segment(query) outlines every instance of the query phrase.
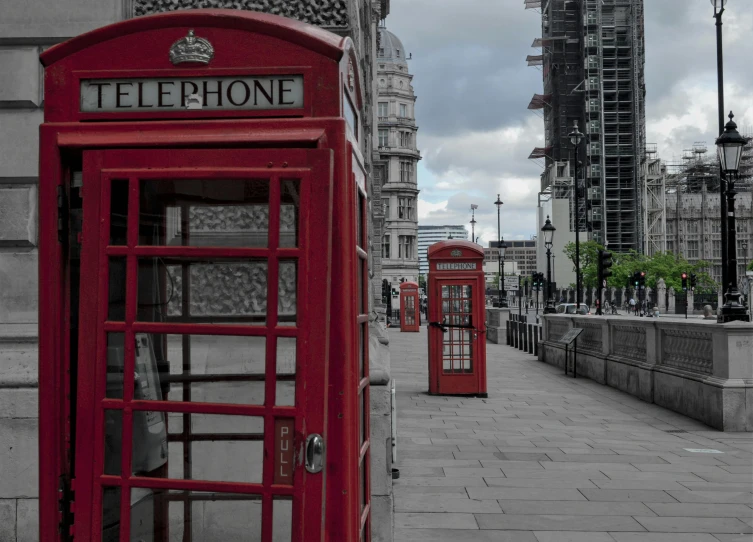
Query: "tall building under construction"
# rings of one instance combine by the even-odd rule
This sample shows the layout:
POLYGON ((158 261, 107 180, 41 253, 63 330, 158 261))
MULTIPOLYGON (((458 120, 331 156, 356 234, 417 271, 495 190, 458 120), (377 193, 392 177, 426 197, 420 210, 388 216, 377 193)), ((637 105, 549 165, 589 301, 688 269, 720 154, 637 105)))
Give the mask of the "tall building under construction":
POLYGON ((534 149, 529 158, 544 161, 541 189, 551 200, 569 200, 569 205, 553 207, 570 210, 569 216, 551 217, 559 228, 569 221, 571 233, 579 230, 581 239, 592 239, 617 252, 644 251, 644 223, 642 219, 645 149, 644 13, 642 0, 525 0, 525 8, 540 11, 542 34, 533 41, 534 53, 527 58, 528 64, 542 70, 543 78, 543 94, 535 94, 528 107, 544 117, 546 146, 534 149), (575 213, 573 171, 574 148, 568 137, 576 121, 585 137, 579 148, 578 185, 578 213, 575 213))

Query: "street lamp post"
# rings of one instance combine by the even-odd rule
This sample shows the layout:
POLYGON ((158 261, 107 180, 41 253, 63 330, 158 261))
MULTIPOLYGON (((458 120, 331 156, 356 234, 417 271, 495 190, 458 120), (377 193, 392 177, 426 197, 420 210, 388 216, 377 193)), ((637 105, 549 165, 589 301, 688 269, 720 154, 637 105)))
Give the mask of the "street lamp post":
POLYGON ((476 225, 475 216, 475 211, 478 207, 479 206, 475 204, 471 204, 472 218, 471 222, 470 223, 472 227, 472 234, 471 238, 472 242, 476 243, 475 230, 475 223, 476 225))
POLYGON ((724 131, 716 141, 720 166, 727 179, 727 220, 726 224, 727 234, 728 267, 727 288, 724 304, 718 321, 722 323, 739 320, 750 321, 744 306, 741 302, 742 296, 737 287, 737 254, 735 208, 735 190, 734 181, 737 176, 743 148, 747 142, 738 132, 736 124, 733 120, 734 116, 730 111, 729 121, 726 125, 724 131))
MULTIPOLYGON (((714 17, 716 21, 717 70, 718 96, 718 133, 721 135, 724 131, 725 124, 724 117, 725 113, 724 96, 723 71, 723 50, 722 27, 722 16, 727 0, 710 0, 714 10, 714 17)), ((719 189, 720 197, 721 229, 722 287, 725 288, 729 281, 729 267, 728 260, 729 254, 728 247, 727 230, 725 226, 727 219, 726 176, 722 167, 720 165, 720 185, 719 189)))
POLYGON ((547 263, 547 272, 546 305, 543 311, 544 314, 551 314, 556 312, 551 295, 551 248, 553 245, 553 239, 556 228, 551 223, 549 216, 548 215, 545 224, 542 228, 542 232, 546 249, 547 263))
POLYGON ((504 279, 503 270, 504 254, 506 246, 503 242, 501 235, 501 229, 500 214, 503 203, 500 198, 500 194, 498 194, 497 200, 493 203, 497 206, 498 214, 498 241, 497 245, 499 253, 498 264, 499 281, 498 290, 498 307, 507 307, 504 288, 504 279))
POLYGON ((579 235, 580 231, 579 224, 579 194, 578 171, 578 151, 579 145, 583 138, 583 134, 578 131, 578 121, 575 119, 572 131, 568 135, 574 148, 574 175, 573 179, 574 191, 574 220, 575 242, 576 253, 575 257, 576 261, 576 312, 579 310, 582 296, 581 287, 581 283, 580 262, 579 258, 580 252, 580 246, 579 235))

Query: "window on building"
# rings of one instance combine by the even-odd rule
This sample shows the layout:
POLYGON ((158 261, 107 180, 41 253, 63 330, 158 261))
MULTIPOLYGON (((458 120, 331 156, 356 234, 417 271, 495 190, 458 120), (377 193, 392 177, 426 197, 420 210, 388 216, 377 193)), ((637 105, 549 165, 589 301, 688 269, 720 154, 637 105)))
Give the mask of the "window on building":
POLYGON ((390 202, 389 198, 383 198, 382 201, 384 217, 388 220, 390 219, 390 202))
POLYGON ((699 221, 697 220, 691 220, 687 222, 687 233, 692 234, 698 234, 699 232, 699 221))
POLYGON ((384 147, 388 146, 388 139, 389 131, 386 129, 379 129, 378 136, 378 144, 380 147, 384 147))
POLYGON ((413 165, 412 161, 404 160, 400 162, 400 181, 406 183, 412 182, 413 178, 413 165))
POLYGON ((738 219, 736 222, 736 229, 737 233, 748 233, 748 221, 743 219, 738 219))
POLYGON ((721 271, 721 266, 714 266, 711 273, 712 277, 715 282, 720 283, 721 281, 722 276, 721 271))
POLYGON ((415 199, 413 198, 408 198, 407 207, 407 219, 411 220, 415 220, 416 218, 415 207, 415 199))
POLYGON ((403 219, 407 218, 407 198, 401 197, 399 198, 398 199, 398 217, 399 219, 403 219))
POLYGON ((699 258, 699 241, 687 241, 687 254, 686 256, 688 260, 697 259, 699 258))
POLYGON ((396 49, 396 57, 399 58, 400 56, 400 49, 396 49))
POLYGON ((404 148, 409 148, 411 147, 411 143, 412 135, 410 132, 404 131, 402 131, 398 134, 400 134, 400 146, 404 148))
POLYGON ((387 259, 391 258, 390 257, 390 236, 388 235, 384 235, 383 237, 382 248, 382 258, 387 259))
POLYGON ((675 245, 674 240, 667 240, 666 245, 666 251, 670 253, 674 253, 675 249, 675 245))
POLYGON ((402 117, 406 117, 408 116, 407 111, 407 104, 405 104, 401 103, 400 105, 399 103, 399 116, 402 117))
POLYGON ((712 258, 719 258, 719 260, 722 256, 721 244, 721 240, 712 240, 712 258))
POLYGON ((415 236, 399 236, 399 258, 406 259, 410 259, 414 258, 415 250, 415 236))
POLYGON ((557 167, 557 177, 564 177, 565 175, 566 164, 558 164, 557 167))
POLYGON ((388 115, 388 102, 378 102, 378 116, 381 117, 387 117, 388 115))
POLYGON ((720 224, 721 226, 721 221, 718 219, 714 220, 711 220, 711 233, 717 233, 717 234, 721 233, 721 229, 720 224))

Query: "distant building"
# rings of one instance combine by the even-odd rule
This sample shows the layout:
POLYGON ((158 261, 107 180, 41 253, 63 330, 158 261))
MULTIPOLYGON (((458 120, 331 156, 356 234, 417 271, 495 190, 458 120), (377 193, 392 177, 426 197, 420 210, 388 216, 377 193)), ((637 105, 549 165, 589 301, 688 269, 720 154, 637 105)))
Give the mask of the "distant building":
POLYGON ((429 225, 418 225, 419 274, 427 277, 429 270, 427 255, 427 250, 429 246, 437 242, 449 239, 450 238, 468 240, 469 235, 465 225, 443 225, 439 226, 429 225))
POLYGON ((376 210, 383 212, 381 275, 395 289, 401 280, 417 282, 419 273, 417 206, 418 195, 416 166, 421 157, 416 145, 417 126, 414 115, 415 96, 411 83, 413 76, 409 74, 405 48, 397 37, 383 26, 379 28, 380 41, 377 57, 377 103, 378 129, 377 150, 375 154, 375 184, 379 185, 379 195, 374 194, 375 201, 381 201, 381 208, 376 210))
MULTIPOLYGON (((516 273, 524 275, 528 275, 537 270, 536 253, 537 240, 535 238, 531 240, 521 240, 505 241, 507 246, 505 254, 506 274, 508 271, 507 262, 516 262, 516 273)), ((489 241, 489 247, 484 249, 485 262, 498 262, 500 249, 496 248, 497 241, 489 241)))

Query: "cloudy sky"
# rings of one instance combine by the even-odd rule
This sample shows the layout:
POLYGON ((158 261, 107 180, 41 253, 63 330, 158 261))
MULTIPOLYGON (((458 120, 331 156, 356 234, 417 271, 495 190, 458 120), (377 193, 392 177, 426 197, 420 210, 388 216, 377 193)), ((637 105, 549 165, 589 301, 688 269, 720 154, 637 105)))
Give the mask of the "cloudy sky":
MULTIPOLYGON (((470 203, 478 204, 476 231, 481 243, 497 238, 496 194, 502 194, 502 235, 508 239, 526 239, 535 234, 535 215, 542 165, 526 158, 534 147, 544 145, 542 118, 526 108, 532 95, 543 90, 541 70, 526 65, 526 55, 540 52, 530 47, 534 38, 542 35, 538 10, 524 10, 523 0, 391 0, 391 10, 386 26, 403 41, 406 52, 414 55, 409 64, 417 97, 416 116, 419 127, 418 144, 423 156, 418 168, 420 224, 465 224, 470 231, 470 203)), ((660 156, 670 162, 681 161, 682 150, 699 141, 712 146, 717 133, 716 54, 713 10, 709 0, 645 0, 647 112, 647 142, 658 144, 660 156)), ((753 134, 753 2, 749 0, 729 0, 724 16, 725 106, 735 112, 737 124, 753 134)))

